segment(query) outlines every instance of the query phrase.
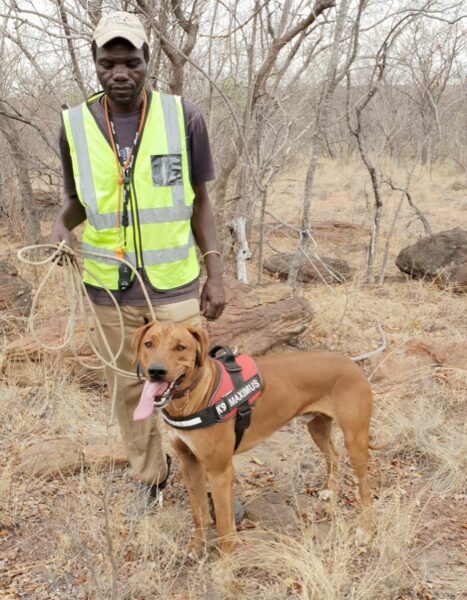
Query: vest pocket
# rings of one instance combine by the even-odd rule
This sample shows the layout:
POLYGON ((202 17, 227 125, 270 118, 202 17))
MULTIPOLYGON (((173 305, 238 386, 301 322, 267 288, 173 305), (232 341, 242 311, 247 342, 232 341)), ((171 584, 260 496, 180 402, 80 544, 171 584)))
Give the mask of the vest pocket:
POLYGON ((181 154, 167 154, 165 155, 155 155, 151 156, 151 166, 153 186, 156 187, 183 185, 182 165, 181 154))

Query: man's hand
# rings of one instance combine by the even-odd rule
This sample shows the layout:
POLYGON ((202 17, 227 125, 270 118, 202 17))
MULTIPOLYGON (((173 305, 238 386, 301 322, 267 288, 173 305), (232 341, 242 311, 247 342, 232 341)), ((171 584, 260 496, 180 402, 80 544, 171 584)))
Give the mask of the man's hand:
POLYGON ((71 231, 68 230, 63 223, 56 222, 54 226, 52 231, 50 240, 52 245, 53 244, 59 245, 63 240, 68 246, 72 247, 74 240, 74 236, 71 231))
MULTIPOLYGON (((58 246, 62 241, 71 248, 75 245, 76 239, 71 230, 85 220, 86 216, 84 208, 80 203, 76 196, 65 196, 64 204, 56 218, 50 238, 51 244, 55 244, 58 246)), ((57 261, 59 265, 63 264, 61 257, 57 257, 57 261)))
POLYGON ((217 320, 221 315, 225 306, 225 295, 222 277, 208 277, 202 289, 200 300, 200 308, 201 314, 209 320, 217 320))
POLYGON ((206 184, 202 183, 194 186, 195 195, 191 223, 194 236, 204 260, 207 273, 207 279, 201 292, 200 305, 201 314, 210 320, 219 319, 225 307, 225 296, 222 271, 222 257, 216 249, 217 245, 215 224, 206 184))
MULTIPOLYGON (((51 244, 59 246, 63 241, 68 247, 73 248, 76 242, 76 239, 73 233, 66 228, 64 224, 57 221, 54 226, 51 235, 50 240, 51 244)), ((60 251, 52 260, 57 263, 60 267, 64 265, 64 255, 67 254, 71 260, 74 260, 74 255, 70 254, 65 251, 60 251)))

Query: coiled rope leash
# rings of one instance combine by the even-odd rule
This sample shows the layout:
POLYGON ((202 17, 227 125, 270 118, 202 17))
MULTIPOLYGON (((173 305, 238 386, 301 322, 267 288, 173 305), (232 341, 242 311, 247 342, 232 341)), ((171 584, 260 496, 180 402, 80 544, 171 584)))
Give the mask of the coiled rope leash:
MULTIPOLYGON (((81 269, 77 260, 78 255, 109 258, 108 256, 97 252, 80 250, 76 252, 63 241, 59 245, 45 244, 26 246, 17 252, 18 259, 26 264, 34 266, 51 265, 39 285, 34 295, 28 322, 28 328, 33 338, 39 346, 49 351, 57 352, 69 346, 79 364, 88 369, 95 370, 101 370, 107 367, 113 371, 113 392, 111 402, 111 420, 114 421, 117 385, 117 374, 132 379, 137 377, 136 373, 123 370, 117 366, 117 360, 123 350, 124 342, 124 325, 121 309, 113 294, 100 280, 97 276, 84 268, 85 272, 89 274, 110 297, 118 315, 120 342, 115 355, 111 350, 92 302, 83 282, 81 269), (57 268, 61 269, 64 276, 67 296, 69 301, 70 313, 65 329, 64 340, 59 344, 54 346, 46 343, 40 339, 37 333, 35 323, 39 300, 44 289, 57 268), (78 313, 81 317, 85 333, 85 339, 89 344, 100 364, 96 365, 91 365, 84 362, 78 353, 80 347, 76 348, 71 344, 76 326, 78 313), (93 338, 87 307, 91 309, 94 325, 104 343, 105 349, 110 358, 108 359, 100 353, 93 338), (35 257, 45 249, 50 251, 50 255, 43 259, 32 259, 26 255, 31 252, 35 257)), ((114 260, 126 265, 134 274, 139 282, 151 314, 151 318, 155 321, 155 314, 143 280, 140 274, 131 263, 122 258, 115 256, 114 260)))

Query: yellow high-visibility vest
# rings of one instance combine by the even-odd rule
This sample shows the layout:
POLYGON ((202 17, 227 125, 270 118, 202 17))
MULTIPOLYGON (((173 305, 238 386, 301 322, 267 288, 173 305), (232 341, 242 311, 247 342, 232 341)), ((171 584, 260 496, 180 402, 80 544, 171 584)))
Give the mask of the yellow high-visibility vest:
MULTIPOLYGON (((132 170, 129 215, 129 223, 126 230, 125 259, 135 267, 143 267, 151 286, 160 290, 174 289, 190 283, 199 275, 199 268, 190 221, 192 214, 194 192, 190 181, 183 109, 180 97, 154 92, 149 96, 146 120, 138 144, 132 170)), ((117 250, 122 244, 122 226, 117 226, 119 194, 116 161, 112 148, 101 131, 87 104, 97 98, 99 94, 81 104, 63 112, 63 123, 70 149, 73 171, 78 197, 85 209, 87 220, 82 239, 82 252, 96 252, 102 256, 85 255, 83 280, 96 287, 118 290, 118 269, 120 264, 116 259, 117 250)))

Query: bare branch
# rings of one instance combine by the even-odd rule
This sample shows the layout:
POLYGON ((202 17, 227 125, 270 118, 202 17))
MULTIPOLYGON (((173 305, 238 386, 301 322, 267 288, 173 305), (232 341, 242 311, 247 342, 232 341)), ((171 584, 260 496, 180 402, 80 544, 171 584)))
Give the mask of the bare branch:
POLYGON ((378 331, 381 337, 381 343, 375 350, 355 357, 351 357, 351 360, 355 362, 359 362, 367 359, 375 355, 385 351, 387 348, 387 339, 381 324, 378 320, 377 325, 378 331))
POLYGON ((73 44, 71 29, 69 24, 68 17, 63 0, 54 0, 58 8, 62 26, 66 36, 66 41, 72 64, 75 80, 85 99, 88 95, 88 91, 84 83, 82 74, 78 62, 73 44))

